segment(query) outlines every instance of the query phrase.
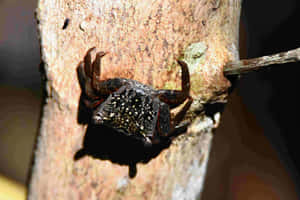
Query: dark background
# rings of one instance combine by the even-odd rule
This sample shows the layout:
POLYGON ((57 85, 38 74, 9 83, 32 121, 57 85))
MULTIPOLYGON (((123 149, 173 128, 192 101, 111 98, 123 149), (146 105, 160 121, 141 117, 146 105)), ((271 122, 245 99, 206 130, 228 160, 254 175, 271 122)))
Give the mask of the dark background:
MULTIPOLYGON (((34 12, 36 5, 36 0, 0 0, 0 111, 0 174, 4 175, 25 184, 29 168, 34 140, 37 133, 41 104, 41 83, 38 68, 40 61, 39 45, 34 12)), ((229 97, 231 102, 225 110, 223 123, 217 132, 212 151, 212 157, 209 166, 208 179, 204 196, 216 189, 214 183, 232 184, 228 182, 225 183, 219 180, 224 176, 213 176, 214 161, 219 159, 222 145, 217 144, 227 139, 240 123, 245 125, 238 132, 242 135, 244 131, 253 133, 260 132, 270 145, 265 152, 274 152, 271 157, 278 160, 287 181, 287 188, 294 187, 291 192, 299 192, 300 184, 299 179, 300 159, 298 155, 299 150, 298 129, 298 106, 299 98, 297 94, 299 90, 299 63, 294 63, 273 67, 271 69, 256 73, 252 73, 242 76, 234 93, 229 97), (236 123, 230 123, 231 118, 234 119, 240 113, 242 119, 236 123)), ((246 58, 251 58, 279 52, 300 47, 299 11, 300 7, 298 0, 275 0, 271 1, 245 0, 243 4, 242 20, 241 57, 246 58)), ((262 171, 271 172, 274 165, 265 165, 262 171)), ((240 144, 248 147, 257 143, 263 143, 258 139, 254 139, 252 144, 240 144)), ((223 193, 230 199, 235 199, 229 193, 225 186, 223 193)), ((244 159, 252 160, 250 158, 246 158, 240 155, 244 159)), ((276 190, 277 186, 271 185, 276 190)), ((260 156, 258 150, 256 156, 260 156)), ((276 175, 272 176, 276 181, 276 175)), ((252 166, 261 166, 253 164, 252 166)))
MULTIPOLYGON (((292 63, 278 66, 273 66, 267 70, 256 73, 252 73, 242 77, 238 87, 238 93, 242 98, 247 107, 255 116, 259 125, 263 127, 264 133, 278 153, 280 159, 284 164, 287 170, 291 173, 294 180, 297 184, 298 192, 300 191, 300 181, 299 177, 300 161, 299 153, 300 147, 298 138, 299 130, 299 94, 299 63, 292 63)), ((300 2, 296 0, 280 1, 279 0, 271 1, 245 0, 243 6, 243 11, 242 15, 247 33, 247 57, 250 58, 272 54, 293 49, 300 47, 300 29, 296 27, 299 23, 300 15, 299 11, 300 7, 300 2)))
POLYGON ((36 22, 34 18, 34 11, 36 4, 36 0, 0 0, 0 97, 0 174, 10 177, 24 184, 28 173, 28 172, 34 140, 38 127, 38 123, 41 105, 41 83, 38 68, 40 60, 38 37, 37 36, 36 22))

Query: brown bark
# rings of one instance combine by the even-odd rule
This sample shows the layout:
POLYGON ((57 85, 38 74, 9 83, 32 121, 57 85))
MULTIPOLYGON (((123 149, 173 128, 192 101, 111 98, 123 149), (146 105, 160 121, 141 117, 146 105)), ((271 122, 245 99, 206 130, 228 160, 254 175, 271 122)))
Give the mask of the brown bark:
POLYGON ((101 1, 65 0, 58 1, 40 0, 37 11, 38 27, 41 40, 42 59, 45 64, 44 68, 46 79, 45 87, 47 92, 35 154, 34 165, 30 182, 28 198, 33 200, 38 199, 95 199, 197 199, 201 194, 213 131, 218 126, 219 113, 214 114, 214 119, 196 111, 202 110, 204 103, 225 102, 229 83, 223 75, 223 67, 226 62, 238 59, 238 29, 240 8, 241 4, 240 0, 178 0, 113 1, 105 0, 101 1), (133 149, 123 137, 121 142, 112 136, 103 128, 99 130, 88 125, 91 134, 96 132, 97 136, 88 136, 87 126, 80 124, 82 111, 78 107, 81 92, 76 73, 76 68, 88 49, 95 46, 102 51, 111 52, 103 58, 101 79, 112 77, 122 77, 134 79, 157 88, 179 88, 181 83, 179 67, 175 64, 178 57, 188 61, 191 78, 191 91, 194 101, 188 116, 194 123, 189 127, 188 133, 177 138, 169 148, 156 150, 149 155, 141 154, 142 148, 133 149), (128 166, 133 174, 137 165, 137 175, 133 178, 129 177, 128 166), (89 149, 86 153, 81 149, 89 149))

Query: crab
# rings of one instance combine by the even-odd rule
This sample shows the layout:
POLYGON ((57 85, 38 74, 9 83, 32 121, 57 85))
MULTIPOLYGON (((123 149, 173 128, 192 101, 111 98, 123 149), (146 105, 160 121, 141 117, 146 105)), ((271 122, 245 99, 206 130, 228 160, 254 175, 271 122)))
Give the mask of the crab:
POLYGON ((185 132, 190 122, 183 121, 185 115, 193 101, 190 95, 190 78, 187 64, 184 61, 176 60, 181 67, 182 73, 182 86, 181 90, 171 90, 161 89, 157 90, 150 86, 141 83, 135 80, 123 78, 114 78, 103 80, 100 79, 101 71, 101 58, 107 53, 102 51, 97 53, 94 61, 92 63, 92 54, 97 49, 94 47, 89 49, 83 60, 79 65, 78 70, 79 77, 83 90, 83 102, 92 112, 92 117, 91 122, 95 125, 104 125, 126 135, 140 140, 147 146, 160 143, 166 139, 170 141, 177 136, 185 132), (182 104, 186 102, 171 120, 171 115, 170 110, 182 104))

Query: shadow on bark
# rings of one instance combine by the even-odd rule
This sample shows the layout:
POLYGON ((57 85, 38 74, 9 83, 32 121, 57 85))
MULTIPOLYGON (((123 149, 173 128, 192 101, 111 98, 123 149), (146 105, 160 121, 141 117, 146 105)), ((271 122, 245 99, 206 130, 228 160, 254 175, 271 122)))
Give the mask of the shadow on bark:
POLYGON ((168 140, 161 143, 150 146, 145 146, 143 142, 137 139, 123 134, 111 128, 104 126, 95 125, 90 123, 91 115, 91 111, 88 110, 80 100, 78 115, 78 122, 82 124, 88 124, 83 143, 83 148, 76 152, 74 159, 78 160, 86 155, 91 156, 96 159, 109 160, 114 163, 122 165, 128 165, 129 169, 129 175, 132 179, 137 174, 136 165, 138 163, 148 163, 151 159, 156 157, 162 150, 169 147, 171 142, 168 140))

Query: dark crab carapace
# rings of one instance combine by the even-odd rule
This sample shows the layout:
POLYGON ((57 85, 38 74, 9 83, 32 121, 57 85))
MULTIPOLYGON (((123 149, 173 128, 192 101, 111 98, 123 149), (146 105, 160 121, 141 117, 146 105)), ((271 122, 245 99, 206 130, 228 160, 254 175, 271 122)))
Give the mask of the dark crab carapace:
POLYGON ((92 119, 92 123, 98 125, 102 124, 112 128, 124 134, 140 139, 147 145, 158 144, 162 138, 169 140, 187 130, 188 123, 181 123, 192 102, 192 99, 189 94, 190 88, 190 81, 188 68, 186 63, 182 61, 178 61, 182 71, 182 90, 156 90, 149 86, 134 80, 122 78, 115 78, 104 80, 100 80, 101 68, 101 59, 106 53, 102 52, 98 52, 93 63, 91 55, 95 48, 91 48, 87 53, 83 62, 80 63, 78 71, 82 86, 84 90, 84 102, 87 107, 93 110, 92 119), (171 120, 170 109, 174 108, 188 100, 178 113, 171 120))

